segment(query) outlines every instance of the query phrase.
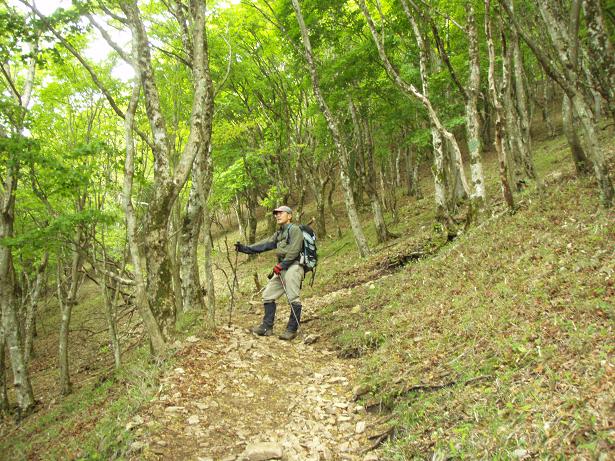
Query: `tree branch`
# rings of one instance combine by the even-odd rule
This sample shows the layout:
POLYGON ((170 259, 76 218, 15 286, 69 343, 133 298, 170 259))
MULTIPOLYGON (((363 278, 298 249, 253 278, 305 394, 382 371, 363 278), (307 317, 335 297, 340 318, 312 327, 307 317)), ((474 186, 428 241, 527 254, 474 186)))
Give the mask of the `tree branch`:
MULTIPOLYGON (((102 83, 90 65, 72 45, 60 34, 56 30, 42 13, 37 9, 35 5, 29 3, 25 0, 18 0, 23 4, 34 12, 41 20, 46 27, 81 64, 89 74, 97 88, 102 92, 114 111, 120 118, 124 119, 125 115, 121 109, 118 106, 113 97, 107 89, 102 83)), ((153 146, 147 135, 137 128, 135 132, 140 136, 142 140, 152 148, 153 146)))
POLYGON ((125 25, 128 25, 128 22, 126 18, 119 15, 113 12, 105 5, 102 2, 98 1, 98 5, 107 15, 125 25))
POLYGON ((454 82, 457 87, 463 98, 467 101, 468 95, 462 84, 461 84, 451 63, 448 54, 445 49, 442 41, 437 27, 431 16, 428 15, 431 25, 432 30, 437 47, 440 55, 444 61, 454 82))
POLYGON ((224 86, 230 75, 232 63, 232 46, 230 42, 227 38, 223 36, 223 40, 224 40, 228 47, 228 62, 226 71, 225 75, 221 81, 218 85, 214 90, 214 98, 224 86))
POLYGON ((91 14, 87 12, 86 16, 91 24, 99 31, 105 40, 118 54, 124 61, 132 65, 133 63, 132 59, 128 55, 120 46, 115 43, 107 31, 97 22, 95 20, 91 14))
POLYGON ((187 59, 172 51, 167 50, 161 47, 155 46, 157 45, 152 44, 153 48, 170 57, 176 59, 189 68, 192 69, 192 63, 190 63, 187 59))
POLYGON ((0 63, 0 68, 11 90, 15 96, 20 107, 22 106, 22 99, 21 95, 15 85, 10 74, 5 68, 5 67, 4 63, 0 63))

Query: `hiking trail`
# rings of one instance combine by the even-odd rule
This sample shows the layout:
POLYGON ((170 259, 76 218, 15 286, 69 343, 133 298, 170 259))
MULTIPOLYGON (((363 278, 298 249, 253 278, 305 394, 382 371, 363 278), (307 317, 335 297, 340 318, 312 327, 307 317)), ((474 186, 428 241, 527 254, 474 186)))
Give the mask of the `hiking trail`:
MULTIPOLYGON (((364 392, 357 382, 357 359, 341 359, 319 342, 308 326, 303 326, 298 337, 290 342, 279 340, 276 335, 283 329, 289 308, 280 301, 274 337, 257 337, 249 332, 248 327, 259 322, 262 312, 238 312, 233 325, 218 328, 215 338, 188 337, 178 348, 175 367, 162 377, 156 397, 127 426, 136 436, 131 448, 131 459, 174 459, 208 461, 226 461, 280 459, 290 461, 375 461, 380 459, 372 449, 379 433, 378 416, 368 413, 356 399, 357 394, 364 392)), ((313 313, 313 307, 340 293, 332 293, 323 297, 308 299, 305 303, 313 313)))

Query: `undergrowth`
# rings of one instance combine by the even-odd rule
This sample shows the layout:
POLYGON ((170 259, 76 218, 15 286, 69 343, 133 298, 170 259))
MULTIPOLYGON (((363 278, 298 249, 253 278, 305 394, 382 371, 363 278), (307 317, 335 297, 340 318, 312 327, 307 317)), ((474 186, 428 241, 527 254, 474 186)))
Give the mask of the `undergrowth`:
MULTIPOLYGON (((613 427, 613 330, 615 290, 614 215, 600 207, 595 184, 587 179, 575 179, 565 171, 552 176, 543 170, 549 184, 542 196, 534 191, 520 195, 517 213, 500 213, 430 256, 411 263, 391 275, 354 286, 350 294, 323 309, 320 327, 329 330, 341 356, 365 354, 363 375, 373 392, 364 402, 369 407, 388 409, 393 415, 394 435, 384 449, 386 460, 433 459, 606 459, 615 442, 613 427)), ((561 151, 544 151, 540 164, 545 169, 561 164, 561 151)))
POLYGON ((51 404, 49 408, 40 410, 9 429, 0 440, 1 459, 6 460, 61 460, 72 459, 97 460, 122 459, 130 448, 133 432, 124 426, 137 412, 140 407, 151 399, 157 390, 159 375, 174 363, 172 358, 167 360, 164 364, 152 361, 148 346, 143 346, 133 350, 124 357, 124 366, 119 370, 82 386, 56 404, 51 404))

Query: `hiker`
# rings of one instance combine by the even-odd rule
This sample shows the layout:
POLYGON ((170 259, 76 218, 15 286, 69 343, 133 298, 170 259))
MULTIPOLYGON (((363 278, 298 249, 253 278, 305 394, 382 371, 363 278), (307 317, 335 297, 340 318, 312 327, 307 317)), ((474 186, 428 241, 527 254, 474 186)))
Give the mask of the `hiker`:
POLYGON ((303 233, 299 226, 292 224, 292 209, 287 206, 280 206, 273 211, 277 223, 280 227, 272 236, 252 245, 244 245, 239 242, 235 244, 236 251, 248 254, 254 254, 275 249, 278 262, 274 267, 268 283, 263 293, 264 315, 262 322, 259 326, 253 328, 252 332, 260 336, 272 336, 276 309, 276 300, 286 294, 291 307, 290 317, 286 329, 278 338, 285 340, 291 340, 296 337, 301 315, 300 291, 304 275, 304 269, 299 260, 303 244, 303 233))

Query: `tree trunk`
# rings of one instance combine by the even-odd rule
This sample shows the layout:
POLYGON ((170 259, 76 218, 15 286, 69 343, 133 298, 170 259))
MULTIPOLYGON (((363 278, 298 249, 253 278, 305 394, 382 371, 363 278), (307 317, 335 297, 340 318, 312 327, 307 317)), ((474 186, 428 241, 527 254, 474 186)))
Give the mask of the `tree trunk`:
POLYGON ((580 118, 580 121, 585 133, 588 149, 593 166, 595 175, 598 181, 601 194, 601 201, 605 208, 609 208, 613 205, 614 193, 613 185, 610 177, 607 163, 604 154, 600 148, 595 123, 591 109, 587 104, 583 96, 577 92, 572 101, 580 118))
MULTIPOLYGON (((204 263, 205 280, 206 284, 205 291, 207 295, 207 308, 205 318, 205 326, 208 331, 212 331, 215 327, 215 314, 216 310, 215 287, 215 282, 213 270, 213 241, 211 231, 212 224, 211 211, 208 202, 212 187, 214 170, 213 159, 211 155, 211 148, 212 118, 208 117, 209 123, 203 127, 204 131, 204 135, 203 156, 199 164, 200 172, 198 176, 200 185, 199 190, 203 209, 204 263)), ((207 102, 208 111, 214 112, 214 97, 213 86, 209 71, 207 71, 209 98, 207 102)))
MULTIPOLYGON (((582 176, 590 174, 589 164, 588 160, 577 133, 575 121, 575 115, 572 110, 571 101, 567 94, 563 95, 562 109, 563 129, 570 147, 577 175, 582 176)), ((573 0, 570 12, 570 16, 569 29, 574 41, 573 49, 571 51, 571 60, 574 66, 578 66, 578 53, 579 43, 578 34, 581 3, 582 0, 573 0)))
MULTIPOLYGON (((452 194, 449 194, 449 202, 448 213, 452 215, 454 212, 457 204, 469 197, 470 192, 465 175, 461 151, 454 135, 446 129, 429 103, 428 110, 433 128, 438 130, 442 141, 447 141, 442 144, 444 157, 444 161, 443 166, 450 166, 450 173, 446 179, 447 186, 451 187, 452 194), (448 158, 451 162, 446 164, 448 158)), ((419 65, 423 92, 422 96, 429 102, 429 76, 431 72, 430 63, 436 62, 435 56, 432 49, 428 44, 425 38, 409 8, 406 0, 402 0, 402 6, 407 18, 411 25, 420 52, 419 65)))
POLYGON ((165 206, 157 206, 153 203, 150 203, 144 238, 145 242, 144 249, 147 270, 146 289, 146 294, 149 300, 149 304, 159 325, 165 341, 173 337, 175 329, 176 315, 176 308, 173 281, 173 267, 168 245, 169 241, 168 222, 170 210, 165 206))
POLYGON ((213 240, 211 234, 212 221, 209 208, 207 205, 205 207, 203 221, 204 251, 204 267, 206 288, 207 300, 207 307, 205 319, 205 326, 208 331, 213 331, 216 325, 215 319, 216 307, 215 289, 213 267, 213 240))
POLYGON ((49 252, 45 251, 43 258, 38 268, 34 285, 30 297, 30 301, 27 308, 25 323, 24 356, 26 363, 29 363, 33 353, 33 341, 35 330, 35 319, 37 311, 38 303, 41 294, 43 282, 49 258, 49 252))
POLYGON ((549 110, 548 106, 551 99, 549 94, 550 86, 550 80, 546 74, 544 77, 542 88, 543 92, 543 103, 540 107, 543 121, 546 125, 549 132, 549 138, 555 137, 557 133, 555 127, 552 122, 549 114, 549 110))
POLYGON ((267 229, 267 235, 271 235, 276 232, 277 228, 277 224, 274 218, 270 215, 266 217, 267 229))
POLYGON ((367 175, 364 154, 362 150, 351 150, 349 153, 349 173, 352 190, 356 208, 360 210, 364 208, 365 204, 364 202, 365 184, 367 175))
MULTIPOLYGON (((120 369, 121 365, 121 350, 117 334, 117 328, 115 314, 115 307, 120 289, 120 285, 116 286, 114 296, 110 292, 109 285, 112 283, 110 278, 103 274, 103 281, 102 286, 105 303, 105 315, 107 323, 109 335, 110 344, 114 359, 114 365, 116 370, 120 369)), ((106 266, 106 257, 104 263, 106 266)))
MULTIPOLYGON (((20 166, 20 158, 23 153, 10 146, 3 154, 3 160, 0 190, 0 313, 2 317, 0 331, 0 347, 2 371, 0 405, 3 407, 9 405, 6 396, 6 382, 4 362, 5 347, 7 347, 12 369, 15 394, 20 415, 28 413, 33 407, 35 402, 24 353, 17 313, 18 308, 15 293, 15 275, 12 256, 12 248, 2 243, 7 239, 14 237, 15 202, 20 166)), ((20 142, 23 137, 24 120, 28 110, 34 82, 37 58, 33 57, 31 60, 21 95, 13 83, 8 79, 17 104, 21 110, 15 112, 16 119, 11 118, 8 123, 15 122, 12 135, 20 142)), ((33 56, 36 56, 37 45, 33 44, 33 56)))
POLYGON ((444 148, 441 136, 437 129, 431 128, 434 162, 432 169, 434 178, 436 211, 436 221, 440 223, 448 232, 450 236, 455 233, 455 227, 452 221, 450 210, 450 201, 448 200, 446 171, 445 166, 444 148))
POLYGON ((585 99, 586 95, 580 89, 586 82, 582 79, 583 73, 575 67, 572 52, 574 48, 574 41, 570 35, 568 26, 558 19, 559 13, 554 11, 555 6, 546 0, 539 0, 538 5, 545 26, 557 53, 557 57, 546 55, 542 48, 537 45, 529 34, 519 23, 516 17, 511 10, 509 0, 500 0, 516 29, 532 50, 545 71, 564 91, 571 100, 573 106, 580 119, 587 141, 587 154, 592 162, 595 174, 600 188, 601 202, 605 208, 609 208, 613 205, 614 191, 603 153, 599 148, 594 117, 589 104, 585 99))
POLYGON ((299 174, 297 179, 295 182, 296 186, 299 190, 299 196, 296 208, 297 216, 297 222, 301 222, 303 217, 306 197, 306 193, 307 189, 305 186, 303 179, 303 174, 299 174))
POLYGON ((339 220, 336 215, 333 200, 333 196, 335 192, 335 185, 336 185, 335 181, 331 181, 331 187, 329 191, 327 201, 330 214, 333 222, 335 223, 337 231, 337 238, 341 238, 343 235, 341 227, 339 223, 339 220))
POLYGON ((358 215, 355 204, 349 175, 350 165, 347 151, 343 143, 337 121, 334 119, 321 91, 319 80, 314 61, 310 40, 298 0, 291 0, 296 14, 301 33, 305 55, 312 83, 314 93, 332 136, 336 150, 340 159, 340 174, 342 186, 344 193, 344 199, 349 219, 355 240, 360 256, 365 258, 369 253, 369 248, 358 215))
POLYGON ((405 149, 406 169, 406 185, 407 195, 418 199, 422 198, 422 191, 421 191, 418 173, 420 163, 418 153, 415 149, 409 147, 405 149))
MULTIPOLYGON (((604 155, 600 148, 596 132, 596 123, 590 106, 580 87, 583 81, 581 72, 582 62, 577 67, 575 62, 574 45, 575 40, 571 37, 568 27, 558 21, 553 5, 546 0, 540 0, 539 5, 540 11, 559 56, 559 59, 564 66, 566 73, 564 77, 552 68, 552 64, 547 63, 541 53, 539 59, 542 65, 549 68, 552 77, 556 77, 556 81, 571 99, 574 109, 578 115, 585 134, 587 146, 587 152, 593 165, 594 170, 600 189, 602 203, 606 209, 613 205, 614 191, 604 155)), ((537 53, 537 47, 531 46, 534 52, 537 53)))
MULTIPOLYGON (((596 122, 598 122, 602 119, 604 114, 603 109, 603 102, 604 100, 602 94, 595 88, 600 88, 601 84, 597 82, 596 73, 590 69, 591 64, 588 60, 587 53, 583 52, 583 56, 581 69, 585 76, 587 98, 596 122)), ((612 115, 615 114, 615 110, 611 109, 611 104, 607 104, 610 110, 612 115)))
POLYGON ((514 90, 516 113, 518 117, 519 147, 521 159, 525 174, 530 179, 535 181, 538 188, 542 190, 542 183, 537 173, 532 156, 532 149, 530 108, 528 103, 526 83, 526 78, 520 45, 520 39, 514 27, 511 30, 515 91, 514 90))
POLYGON ((181 310, 184 312, 194 311, 203 312, 204 308, 198 267, 197 252, 199 237, 203 215, 203 208, 198 189, 198 167, 193 169, 193 180, 185 212, 182 219, 181 229, 180 250, 180 273, 183 305, 181 310))
POLYGON ((70 320, 73 306, 69 304, 69 300, 63 286, 62 265, 58 254, 56 265, 57 269, 57 278, 56 283, 58 300, 60 307, 60 319, 59 342, 58 352, 59 366, 59 386, 61 395, 69 395, 72 391, 72 386, 70 381, 70 377, 68 357, 68 341, 70 320))
POLYGON ((490 13, 490 0, 485 0, 485 28, 489 58, 489 70, 488 72, 489 88, 492 104, 494 108, 495 128, 495 146, 498 156, 499 170, 499 174, 504 198, 510 210, 514 210, 514 201, 510 185, 508 168, 509 162, 507 155, 503 130, 504 130, 504 123, 502 119, 502 107, 501 103, 495 75, 495 54, 490 13))
MULTIPOLYGON (((378 242, 383 244, 393 236, 388 231, 384 217, 384 213, 383 206, 386 210, 387 205, 387 201, 380 188, 378 182, 382 181, 384 173, 382 165, 378 169, 374 156, 374 148, 371 129, 368 121, 363 120, 364 131, 366 138, 366 145, 367 159, 371 177, 370 181, 373 189, 370 199, 376 227, 378 242)), ((392 195, 396 194, 393 186, 392 195)))
MULTIPOLYGON (((452 148, 455 162, 463 177, 463 168, 461 164, 461 154, 455 138, 442 124, 427 95, 418 91, 414 85, 402 79, 399 73, 389 60, 384 49, 384 45, 378 33, 364 0, 359 0, 359 5, 365 17, 380 57, 388 74, 404 94, 421 102, 426 109, 433 127, 432 132, 432 140, 435 131, 439 132, 436 139, 434 139, 434 178, 436 189, 436 213, 440 221, 447 229, 449 236, 456 233, 448 206, 449 201, 445 200, 442 202, 442 195, 446 195, 446 188, 440 190, 446 179, 444 171, 445 165, 443 157, 444 153, 442 143, 442 137, 446 138, 452 148)), ((423 43, 421 33, 415 34, 421 53, 420 63, 423 62, 421 76, 427 76, 425 67, 427 57, 424 46, 419 46, 423 43)), ((403 0, 402 5, 410 22, 414 27, 416 23, 409 12, 407 4, 403 0)), ((464 188, 467 192, 467 183, 464 188)))
POLYGON ((481 137, 483 148, 484 150, 486 146, 492 146, 494 143, 494 133, 493 112, 493 108, 490 102, 490 97, 488 88, 488 84, 484 91, 481 89, 481 95, 479 99, 485 102, 481 105, 479 105, 479 116, 482 122, 481 127, 481 137))
POLYGON ((6 375, 6 350, 5 346, 6 344, 4 330, 2 323, 0 321, 0 414, 4 414, 8 413, 9 409, 9 403, 7 390, 6 375))
POLYGON ((177 191, 170 174, 169 151, 169 142, 158 89, 154 76, 149 42, 136 1, 120 3, 132 30, 134 61, 144 93, 146 111, 153 136, 154 172, 154 195, 150 201, 145 218, 143 251, 144 251, 146 294, 150 307, 159 326, 165 341, 173 335, 176 315, 176 310, 172 276, 172 263, 169 253, 169 221, 177 191))
POLYGON ((454 146, 451 146, 449 142, 444 143, 445 157, 448 161, 447 168, 447 177, 449 178, 447 182, 450 188, 448 195, 451 201, 449 208, 452 212, 456 211, 458 206, 464 202, 469 196, 469 187, 466 180, 461 159, 461 153, 458 149, 456 153, 454 146))
POLYGON ((324 186, 322 192, 323 193, 319 193, 319 200, 317 200, 317 231, 319 236, 320 235, 323 239, 326 235, 326 228, 325 205, 325 191, 324 186))
MULTIPOLYGON (((192 29, 191 69, 194 92, 188 139, 172 175, 170 170, 169 155, 169 140, 151 60, 150 44, 136 1, 120 3, 132 32, 133 40, 134 65, 143 88, 146 113, 153 136, 152 149, 154 156, 154 195, 150 201, 144 225, 144 251, 146 270, 141 273, 146 284, 141 295, 145 295, 161 336, 154 339, 157 344, 153 344, 155 354, 165 349, 165 340, 171 337, 174 331, 176 310, 174 292, 172 286, 172 268, 168 245, 169 241, 168 228, 170 214, 174 204, 188 178, 199 149, 203 142, 203 125, 209 123, 213 114, 207 110, 208 84, 208 56, 205 26, 206 13, 204 2, 192 2, 190 10, 192 29)), ((137 246, 131 244, 131 253, 137 254, 137 246)))
MULTIPOLYGON (((0 243, 0 304, 5 343, 8 348, 13 375, 16 399, 20 413, 27 413, 34 405, 34 397, 24 356, 17 315, 17 308, 14 293, 14 270, 12 262, 12 253, 10 248, 0 243)), ((0 242, 13 236, 15 193, 17 185, 17 177, 19 166, 18 159, 11 156, 7 165, 0 199, 0 242)))
MULTIPOLYGON (((57 289, 61 315, 59 337, 59 377, 60 391, 61 395, 69 395, 72 391, 72 385, 70 380, 70 376, 68 350, 70 323, 73 308, 77 303, 77 296, 79 284, 82 261, 82 237, 83 233, 80 225, 78 225, 73 243, 72 256, 70 271, 68 281, 70 283, 68 292, 64 292, 61 258, 58 254, 57 263, 57 289)), ((82 211, 81 204, 85 201, 81 200, 81 202, 78 206, 78 211, 82 211)))
POLYGON ((310 183, 316 204, 316 234, 322 238, 326 235, 326 219, 325 215, 326 195, 326 186, 328 181, 323 181, 321 177, 316 178, 313 174, 310 183))
POLYGON ((363 152, 366 162, 367 184, 367 190, 371 205, 378 244, 388 240, 389 234, 384 220, 384 216, 382 208, 382 202, 377 185, 376 170, 373 153, 373 145, 368 124, 362 122, 352 99, 349 96, 349 109, 354 127, 356 140, 357 152, 363 152))
POLYGON ((480 92, 480 60, 478 34, 473 3, 467 1, 466 8, 468 19, 468 24, 467 28, 469 43, 469 57, 470 71, 467 92, 467 96, 465 108, 466 114, 466 126, 472 183, 472 189, 471 198, 479 207, 483 204, 486 198, 482 161, 483 149, 480 133, 481 131, 480 118, 478 110, 478 99, 480 92))
POLYGON ((562 108, 563 126, 566 137, 569 144, 577 175, 584 176, 590 174, 589 162, 586 155, 579 138, 577 132, 572 109, 570 99, 566 94, 563 98, 562 108))
POLYGON ((402 150, 399 146, 395 150, 394 166, 395 188, 402 188, 402 174, 401 176, 402 170, 401 166, 402 164, 402 150))
POLYGON ((501 115, 505 128, 502 133, 503 145, 507 152, 509 176, 509 181, 516 186, 516 191, 521 191, 528 182, 523 170, 522 149, 520 137, 520 130, 518 118, 514 111, 512 99, 512 71, 513 67, 512 58, 512 48, 508 43, 507 37, 501 21, 499 21, 499 28, 501 35, 501 43, 503 56, 502 63, 502 77, 500 85, 500 102, 502 106, 502 111, 501 115))
POLYGON ((596 88, 608 103, 611 117, 615 120, 615 48, 612 42, 609 38, 608 28, 605 22, 600 1, 596 0, 582 0, 582 4, 587 26, 587 32, 589 40, 589 56, 592 64, 592 74, 598 83, 596 88))
POLYGON ((256 198, 256 193, 252 191, 246 199, 247 215, 247 232, 248 230, 247 240, 250 245, 256 242, 257 218, 256 212, 258 205, 256 198))
MULTIPOLYGON (((454 211, 454 203, 449 192, 449 180, 451 177, 446 171, 450 158, 446 155, 448 151, 445 148, 441 133, 437 130, 437 124, 432 116, 431 123, 432 144, 434 163, 433 169, 436 209, 436 220, 448 230, 448 234, 451 235, 455 233, 451 217, 454 211)), ((415 39, 419 48, 419 66, 422 88, 422 93, 425 98, 429 98, 428 67, 433 58, 419 28, 406 3, 402 2, 407 18, 412 27, 415 39)))
POLYGON ((161 355, 166 349, 165 340, 149 303, 146 293, 146 288, 144 275, 145 267, 141 250, 143 242, 137 238, 137 224, 132 199, 132 189, 134 173, 134 142, 132 134, 135 114, 139 97, 139 84, 135 82, 130 101, 125 117, 126 157, 122 198, 126 220, 127 237, 132 263, 134 268, 136 291, 136 305, 144 322, 145 328, 149 336, 151 347, 155 355, 161 355))
POLYGON ((248 242, 248 238, 247 236, 245 220, 242 212, 242 208, 239 196, 235 196, 235 203, 233 207, 235 214, 238 226, 240 236, 242 241, 248 242))
MULTIPOLYGON (((163 350, 166 339, 171 337, 174 331, 176 310, 172 274, 172 269, 168 245, 169 240, 168 227, 170 214, 182 188, 187 181, 199 148, 204 143, 202 126, 209 123, 213 114, 208 111, 207 102, 209 82, 207 78, 208 64, 208 56, 206 32, 206 14, 204 2, 192 2, 190 9, 192 30, 191 68, 194 93, 188 139, 172 175, 170 170, 169 153, 169 140, 151 60, 150 43, 136 2, 119 2, 132 32, 133 40, 134 65, 144 92, 145 109, 153 136, 152 149, 154 157, 154 195, 150 201, 144 225, 144 260, 146 271, 141 272, 145 283, 143 295, 148 299, 149 307, 159 328, 162 338, 156 338, 154 349, 157 354, 157 348, 163 350)), ((136 241, 132 241, 131 252, 137 252, 136 241)))
POLYGON ((180 259, 182 249, 180 248, 181 242, 182 221, 181 218, 181 205, 178 201, 172 209, 169 225, 170 225, 170 236, 168 246, 169 257, 171 264, 173 295, 175 302, 175 308, 176 316, 181 314, 184 306, 182 291, 181 268, 181 263, 180 259))

